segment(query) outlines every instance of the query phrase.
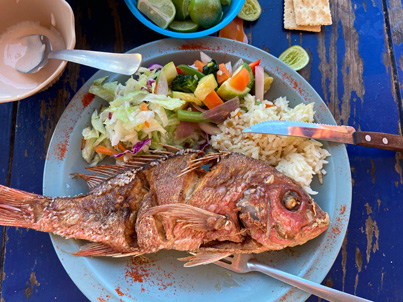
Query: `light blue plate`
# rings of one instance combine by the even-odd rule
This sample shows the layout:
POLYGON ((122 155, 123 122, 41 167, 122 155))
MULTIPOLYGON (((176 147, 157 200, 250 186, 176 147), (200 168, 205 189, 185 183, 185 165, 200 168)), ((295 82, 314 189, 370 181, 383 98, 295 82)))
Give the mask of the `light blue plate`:
POLYGON ((151 21, 137 9, 137 0, 125 0, 126 4, 134 16, 141 22, 149 28, 161 34, 169 37, 190 39, 194 38, 203 37, 207 36, 216 32, 231 22, 237 15, 242 8, 245 0, 232 0, 231 6, 223 6, 223 12, 224 14, 222 20, 216 25, 210 28, 206 29, 200 27, 198 31, 190 33, 186 33, 176 32, 168 29, 164 29, 158 26, 151 21))
MULTIPOLYGON (((115 259, 103 258, 75 257, 63 251, 75 252, 84 242, 64 239, 54 235, 50 235, 56 251, 68 274, 84 294, 92 301, 134 301, 220 301, 304 301, 308 294, 259 273, 237 274, 213 265, 185 269, 182 262, 175 260, 187 254, 173 251, 164 251, 150 256, 148 262, 134 261, 130 258, 115 259)), ((315 180, 312 186, 319 194, 314 197, 320 206, 329 213, 331 223, 328 231, 317 238, 301 246, 276 252, 265 253, 257 256, 261 261, 293 274, 318 282, 323 280, 336 259, 345 235, 350 214, 351 196, 351 178, 349 164, 345 146, 341 144, 325 143, 325 146, 331 154, 322 186, 315 180)), ((328 124, 335 124, 333 117, 319 96, 302 77, 276 58, 265 52, 252 46, 226 39, 209 37, 195 40, 182 40, 170 39, 153 42, 131 50, 143 54, 144 67, 154 63, 164 64, 170 61, 186 64, 194 61, 202 50, 219 62, 236 61, 241 58, 248 62, 261 59, 261 64, 274 78, 273 85, 267 96, 269 100, 285 95, 292 106, 302 103, 315 102, 316 121, 328 124)), ((73 172, 85 172, 86 163, 82 160, 80 150, 82 129, 89 125, 91 112, 100 108, 101 100, 96 98, 88 106, 85 96, 93 80, 109 74, 101 71, 95 74, 80 90, 73 98, 63 114, 56 128, 49 147, 44 173, 44 194, 50 196, 73 195, 88 191, 83 181, 70 177, 73 172)), ((112 80, 124 81, 126 77, 110 74, 112 80)))

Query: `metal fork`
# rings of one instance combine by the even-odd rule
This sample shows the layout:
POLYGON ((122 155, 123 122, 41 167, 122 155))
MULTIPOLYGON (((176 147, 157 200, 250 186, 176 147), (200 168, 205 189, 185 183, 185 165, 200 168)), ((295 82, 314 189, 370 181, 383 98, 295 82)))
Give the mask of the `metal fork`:
POLYGON ((332 302, 364 302, 362 301, 371 302, 370 300, 365 299, 346 293, 336 290, 294 275, 279 270, 258 262, 256 258, 249 254, 236 254, 223 259, 214 263, 222 267, 237 273, 246 273, 254 271, 260 272, 293 286, 305 291, 332 302))

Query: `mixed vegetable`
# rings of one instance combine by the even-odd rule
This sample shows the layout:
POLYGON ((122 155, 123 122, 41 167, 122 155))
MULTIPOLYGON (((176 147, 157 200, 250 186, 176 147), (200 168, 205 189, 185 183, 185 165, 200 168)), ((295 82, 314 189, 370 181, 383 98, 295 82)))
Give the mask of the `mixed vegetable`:
POLYGON ((153 64, 147 68, 143 67, 123 85, 117 82, 107 82, 107 77, 96 80, 90 88, 90 92, 106 100, 109 104, 98 112, 97 110, 92 114, 91 125, 83 130, 82 156, 90 165, 95 165, 107 156, 112 156, 122 161, 127 161, 138 152, 146 152, 149 148, 161 149, 163 144, 171 145, 183 148, 198 148, 203 149, 208 143, 209 135, 219 134, 217 124, 221 123, 235 110, 240 107, 241 100, 254 88, 257 103, 263 100, 264 93, 269 89, 273 79, 266 73, 260 64, 260 60, 248 64, 240 60, 234 64, 230 62, 220 64, 206 54, 202 52, 199 60, 194 61, 192 65, 175 65, 173 61, 165 65, 153 64))

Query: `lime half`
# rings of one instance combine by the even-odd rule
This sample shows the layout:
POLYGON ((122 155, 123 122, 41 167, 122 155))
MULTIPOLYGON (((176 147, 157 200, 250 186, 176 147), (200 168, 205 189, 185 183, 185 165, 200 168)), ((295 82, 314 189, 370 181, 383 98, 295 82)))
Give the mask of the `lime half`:
POLYGON ((223 15, 222 8, 220 0, 190 0, 189 7, 189 15, 192 21, 200 26, 204 28, 209 28, 218 24, 221 20, 223 15))
POLYGON ((297 71, 305 67, 308 63, 310 59, 309 60, 309 55, 301 46, 295 45, 296 46, 292 46, 283 52, 279 57, 279 59, 288 65, 293 69, 297 71))
POLYGON ((256 0, 246 0, 243 5, 242 9, 241 10, 238 14, 237 16, 242 19, 248 21, 253 21, 257 20, 260 16, 262 11, 259 2, 256 0))
POLYGON ((197 31, 197 30, 199 26, 191 20, 179 21, 174 20, 169 26, 169 29, 178 32, 185 32, 183 33, 193 32, 197 31))
POLYGON ((172 1, 162 0, 138 0, 137 4, 137 8, 144 14, 153 22, 158 26, 165 29, 173 20, 176 14, 176 10, 174 5, 172 1))
POLYGON ((185 20, 189 15, 188 9, 190 0, 172 0, 173 3, 176 9, 176 14, 175 19, 178 20, 185 20))

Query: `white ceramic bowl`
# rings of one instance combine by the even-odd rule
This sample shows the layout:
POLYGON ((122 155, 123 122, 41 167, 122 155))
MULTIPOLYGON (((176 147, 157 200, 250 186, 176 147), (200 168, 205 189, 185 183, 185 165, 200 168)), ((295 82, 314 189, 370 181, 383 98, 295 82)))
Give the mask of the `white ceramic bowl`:
MULTIPOLYGON (((4 34, 12 27, 26 21, 35 23, 50 30, 59 32, 64 41, 66 49, 73 49, 76 41, 75 30, 74 14, 68 3, 64 0, 0 0, 0 35, 4 34)), ((0 94, 0 103, 20 100, 28 97, 51 86, 60 76, 66 65, 66 61, 59 61, 51 66, 47 66, 42 69, 51 68, 50 70, 47 70, 46 76, 41 77, 40 83, 28 85, 22 89, 18 89, 18 91, 10 91, 4 93, 5 89, 1 85, 7 85, 7 80, 10 84, 9 72, 0 70, 0 89, 4 91, 0 94)), ((24 79, 20 77, 13 78, 13 86, 24 79)), ((23 75, 29 77, 33 75, 23 75)))

